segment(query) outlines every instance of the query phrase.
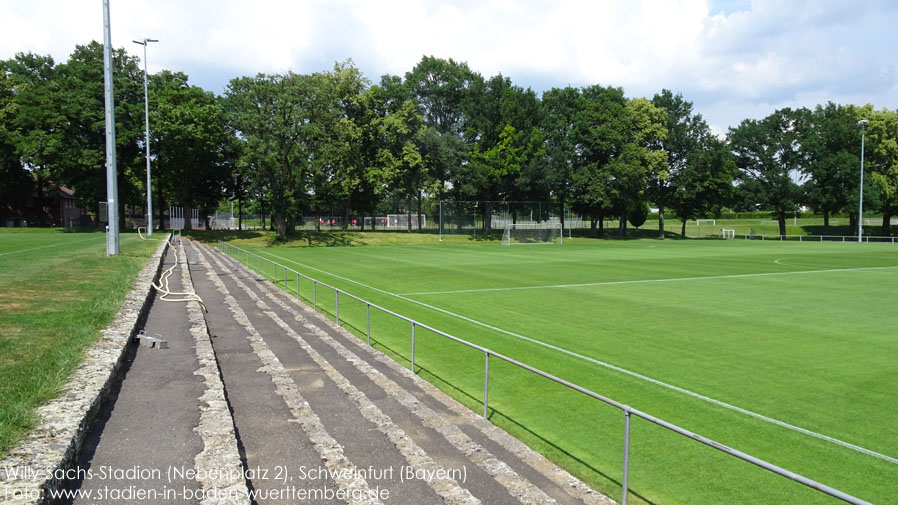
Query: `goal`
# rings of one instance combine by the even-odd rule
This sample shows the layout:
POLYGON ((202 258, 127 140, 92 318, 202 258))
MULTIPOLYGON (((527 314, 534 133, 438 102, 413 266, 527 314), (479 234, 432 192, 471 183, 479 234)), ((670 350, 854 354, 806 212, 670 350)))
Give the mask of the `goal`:
POLYGON ((561 244, 563 240, 561 224, 559 223, 518 224, 508 223, 503 234, 502 245, 543 244, 561 244))
POLYGON ((721 233, 723 238, 726 239, 735 239, 735 229, 721 228, 721 233))

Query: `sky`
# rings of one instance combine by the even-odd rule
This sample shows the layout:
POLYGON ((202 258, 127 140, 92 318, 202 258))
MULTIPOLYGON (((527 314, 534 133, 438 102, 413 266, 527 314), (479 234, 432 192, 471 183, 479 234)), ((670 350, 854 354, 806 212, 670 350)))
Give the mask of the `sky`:
MULTIPOLYGON (((872 103, 876 108, 898 109, 898 29, 898 0, 452 0, 110 0, 112 44, 142 58, 144 49, 131 41, 146 38, 160 39, 148 48, 148 72, 166 69, 188 73, 191 83, 222 94, 231 78, 259 73, 312 72, 330 69, 335 62, 350 59, 374 83, 384 74, 404 75, 426 55, 463 61, 486 78, 501 73, 517 85, 540 93, 554 87, 599 85, 623 87, 628 97, 651 97, 665 88, 682 94, 719 134, 747 118, 759 119, 782 107, 811 107, 828 102, 862 104, 872 103)), ((0 0, 0 59, 10 58, 20 51, 51 55, 57 62, 64 62, 77 44, 103 40, 103 0, 0 0)))

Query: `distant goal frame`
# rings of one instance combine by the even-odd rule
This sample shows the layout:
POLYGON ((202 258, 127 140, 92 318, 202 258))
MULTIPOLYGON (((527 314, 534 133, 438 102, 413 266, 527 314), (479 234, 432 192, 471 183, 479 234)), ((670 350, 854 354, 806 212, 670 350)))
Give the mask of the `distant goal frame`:
POLYGON ((510 223, 506 225, 502 238, 502 246, 521 245, 546 245, 563 244, 563 229, 561 223, 545 222, 540 223, 510 223), (511 233, 515 230, 529 230, 546 231, 549 236, 550 240, 542 240, 540 236, 532 240, 514 240, 511 233))

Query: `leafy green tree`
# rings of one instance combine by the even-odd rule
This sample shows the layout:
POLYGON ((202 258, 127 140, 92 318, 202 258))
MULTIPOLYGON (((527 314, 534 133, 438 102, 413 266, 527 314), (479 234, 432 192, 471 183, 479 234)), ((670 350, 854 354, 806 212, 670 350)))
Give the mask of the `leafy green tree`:
POLYGON ((780 235, 785 235, 786 215, 798 208, 802 195, 801 189, 793 177, 801 168, 798 137, 800 114, 788 108, 776 111, 760 121, 748 119, 742 121, 738 127, 730 129, 729 136, 731 148, 735 156, 741 179, 756 182, 763 192, 764 203, 774 210, 779 226, 780 235))
POLYGON ((323 73, 317 81, 322 87, 322 100, 316 101, 319 108, 316 117, 325 134, 317 137, 312 144, 314 161, 313 168, 319 176, 313 179, 330 187, 321 192, 321 184, 313 188, 314 194, 330 194, 332 202, 341 201, 344 212, 343 227, 347 226, 354 200, 364 198, 359 194, 366 186, 367 154, 371 154, 365 142, 366 130, 373 119, 371 112, 370 96, 366 92, 370 84, 350 61, 335 63, 332 71, 323 73))
POLYGON ((808 180, 804 185, 808 202, 815 212, 822 213, 824 218, 824 234, 828 234, 830 215, 846 209, 851 214, 857 213, 857 202, 856 196, 859 177, 859 158, 857 118, 854 108, 839 105, 829 102, 824 106, 818 105, 813 112, 808 111, 800 132, 801 153, 804 159, 804 174, 808 176, 808 180))
POLYGON ((880 235, 885 236, 891 236, 890 221, 892 216, 898 214, 898 112, 886 109, 872 111, 865 117, 870 121, 866 128, 866 137, 869 141, 869 157, 865 157, 865 170, 869 170, 871 180, 878 190, 880 203, 880 210, 883 214, 880 235))
POLYGON ((30 193, 32 182, 31 174, 23 165, 17 152, 18 134, 15 122, 19 110, 19 106, 15 99, 14 83, 0 63, 0 182, 0 219, 3 223, 8 216, 8 210, 14 208, 24 208, 25 199, 30 193))
POLYGON ((242 77, 231 80, 225 94, 225 108, 231 128, 242 141, 243 163, 256 169, 252 173, 252 183, 258 193, 268 196, 277 234, 282 240, 286 238, 288 226, 298 216, 300 205, 306 197, 305 182, 312 177, 313 143, 324 134, 321 123, 316 121, 322 99, 314 92, 320 89, 320 78, 289 73, 285 75, 258 75, 254 77, 242 77))
MULTIPOLYGON (((27 140, 30 159, 47 171, 48 177, 56 182, 71 187, 89 209, 95 207, 97 202, 106 200, 105 155, 105 101, 103 71, 103 45, 95 41, 87 45, 78 45, 66 63, 57 66, 58 75, 51 86, 51 96, 34 97, 38 99, 51 98, 51 102, 28 105, 51 108, 52 117, 47 117, 39 129, 35 129, 27 140)), ((113 51, 113 81, 116 127, 116 145, 119 201, 123 204, 141 205, 143 200, 138 181, 146 177, 140 141, 144 133, 142 73, 135 57, 128 56, 122 48, 113 51)))
POLYGON ((659 238, 664 238, 665 209, 674 203, 672 202, 677 191, 676 183, 679 173, 690 170, 689 159, 697 152, 703 149, 703 142, 710 134, 709 127, 700 114, 693 113, 693 103, 685 100, 680 92, 675 95, 669 90, 665 89, 653 97, 652 102, 655 106, 663 109, 667 112, 666 119, 667 136, 661 145, 668 155, 668 169, 651 175, 648 196, 659 208, 659 238))
POLYGON ((628 127, 626 117, 626 100, 622 88, 604 87, 596 85, 581 89, 581 106, 576 118, 576 141, 578 157, 572 178, 575 209, 591 216, 591 235, 595 236, 597 223, 601 234, 605 215, 613 211, 615 203, 620 201, 610 163, 619 155, 628 137, 628 127))
POLYGON ((405 74, 404 85, 420 107, 428 130, 425 134, 423 147, 428 166, 434 179, 438 182, 437 189, 439 199, 447 189, 457 201, 473 195, 474 191, 470 184, 467 162, 472 140, 464 138, 466 127, 470 120, 469 113, 472 107, 471 87, 482 86, 482 77, 470 69, 466 63, 426 55, 413 69, 405 74))
MULTIPOLYGON (((225 195, 225 190, 231 177, 233 158, 229 150, 232 143, 231 133, 226 129, 226 121, 221 101, 211 93, 188 83, 188 76, 182 73, 165 70, 151 77, 151 114, 152 154, 155 158, 153 174, 156 179, 154 195, 161 201, 157 207, 162 211, 165 203, 201 209, 203 215, 208 215, 225 195)), ((185 212, 185 227, 190 228, 189 212, 185 212)))
MULTIPOLYGON (((541 173, 541 164, 534 162, 541 154, 542 134, 539 128, 541 109, 538 99, 533 91, 514 86, 508 78, 498 75, 473 88, 470 97, 471 108, 466 137, 475 141, 470 154, 469 179, 478 198, 484 201, 484 232, 489 234, 491 229, 492 201, 544 200, 548 197, 541 173)), ((512 207, 512 218, 516 220, 516 207, 512 207)))
MULTIPOLYGON (((738 187, 734 187, 734 181, 738 172, 735 161, 726 143, 712 134, 709 129, 700 136, 698 148, 689 152, 685 161, 672 175, 672 185, 675 191, 670 201, 673 209, 681 221, 681 235, 686 237, 685 227, 688 220, 719 214, 720 210, 731 202, 737 189, 741 189, 747 196, 749 202, 756 202, 761 191, 761 185, 753 179, 745 179, 738 187)), ((743 210, 756 210, 753 206, 743 210)))
MULTIPOLYGON (((569 86, 564 88, 554 88, 544 93, 542 99, 541 128, 544 140, 542 162, 545 167, 542 172, 549 194, 557 199, 562 210, 566 208, 571 199, 574 188, 574 171, 580 162, 578 144, 578 129, 577 118, 583 106, 582 98, 578 89, 569 86)), ((564 228, 564 211, 561 215, 562 228, 564 228)))

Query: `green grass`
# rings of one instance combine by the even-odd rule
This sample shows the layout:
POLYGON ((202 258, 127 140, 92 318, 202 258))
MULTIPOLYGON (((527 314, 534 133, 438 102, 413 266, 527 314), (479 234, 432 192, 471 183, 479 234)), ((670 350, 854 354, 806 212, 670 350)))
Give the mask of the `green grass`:
MULTIPOLYGON (((452 236, 440 244, 433 235, 412 236, 416 244, 372 247, 365 244, 399 242, 405 234, 383 234, 378 238, 354 233, 334 240, 359 247, 306 247, 308 239, 269 248, 269 235, 261 234, 236 242, 281 263, 412 318, 530 364, 727 445, 875 503, 896 503, 897 465, 745 415, 463 319, 457 315, 547 343, 785 422, 893 457, 898 457, 898 342, 895 338, 894 287, 898 281, 898 248, 891 244, 794 243, 734 241, 599 241, 575 238, 560 246, 504 247, 496 243, 452 236)), ((495 359, 490 361, 490 419, 602 491, 619 499, 624 415, 617 410, 495 359)), ((630 475, 631 503, 836 503, 832 498, 684 438, 641 419, 633 419, 630 475)), ((479 412, 482 398, 483 355, 418 328, 415 361, 417 372, 479 412)), ((375 344, 408 366, 410 326, 374 310, 371 325, 375 344)), ((366 328, 364 306, 345 297, 340 300, 340 322, 362 336, 366 328)), ((318 286, 317 304, 333 317, 334 293, 318 286)), ((302 279, 299 290, 304 298, 312 297, 312 284, 302 279)), ((295 290, 292 274, 285 284, 295 290)))
POLYGON ((159 244, 158 240, 142 241, 135 234, 121 235, 121 254, 113 257, 105 256, 105 235, 101 233, 69 233, 56 229, 0 229, 0 458, 35 424, 35 407, 55 397, 71 372, 80 362, 84 350, 98 339, 100 330, 112 321, 139 271, 159 244))

